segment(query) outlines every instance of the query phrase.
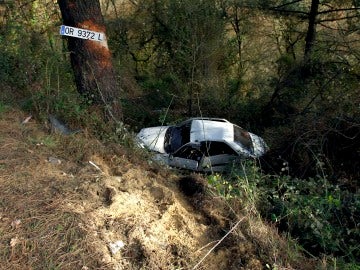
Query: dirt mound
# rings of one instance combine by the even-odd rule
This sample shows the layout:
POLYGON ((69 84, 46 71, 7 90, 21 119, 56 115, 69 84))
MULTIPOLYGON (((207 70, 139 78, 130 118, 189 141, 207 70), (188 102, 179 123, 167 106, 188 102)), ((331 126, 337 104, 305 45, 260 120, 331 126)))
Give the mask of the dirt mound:
MULTIPOLYGON (((118 145, 104 145, 85 133, 63 136, 48 133, 43 124, 32 120, 22 124, 27 115, 19 111, 12 110, 0 115, 0 188, 0 269, 210 269, 265 269, 272 267, 291 269, 307 269, 305 262, 301 257, 289 258, 286 244, 273 229, 263 224, 260 219, 245 215, 246 211, 237 205, 226 202, 212 194, 204 179, 197 175, 182 175, 149 165, 134 154, 118 145)), ((293 256, 299 253, 292 251, 293 256)))

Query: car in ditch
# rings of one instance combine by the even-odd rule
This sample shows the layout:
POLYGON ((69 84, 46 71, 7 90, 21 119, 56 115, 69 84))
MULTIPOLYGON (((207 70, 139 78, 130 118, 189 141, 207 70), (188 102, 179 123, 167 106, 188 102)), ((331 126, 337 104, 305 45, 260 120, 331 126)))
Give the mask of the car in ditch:
POLYGON ((136 140, 140 146, 156 153, 155 160, 173 167, 201 172, 221 172, 227 170, 232 164, 241 162, 244 159, 260 157, 266 153, 268 148, 264 140, 260 137, 224 119, 216 118, 192 118, 172 126, 163 126, 144 128, 137 134, 136 140))

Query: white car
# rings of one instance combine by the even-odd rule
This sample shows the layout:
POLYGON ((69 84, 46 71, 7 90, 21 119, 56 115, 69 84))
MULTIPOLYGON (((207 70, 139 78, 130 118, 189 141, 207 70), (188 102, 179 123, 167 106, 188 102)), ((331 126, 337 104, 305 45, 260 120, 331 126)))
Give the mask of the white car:
POLYGON ((265 154, 268 148, 263 139, 224 119, 212 118, 192 118, 174 126, 164 126, 144 128, 137 134, 136 138, 140 146, 158 153, 155 158, 170 166, 180 168, 196 171, 210 172, 223 171, 231 164, 239 161, 245 158, 257 158, 265 154))

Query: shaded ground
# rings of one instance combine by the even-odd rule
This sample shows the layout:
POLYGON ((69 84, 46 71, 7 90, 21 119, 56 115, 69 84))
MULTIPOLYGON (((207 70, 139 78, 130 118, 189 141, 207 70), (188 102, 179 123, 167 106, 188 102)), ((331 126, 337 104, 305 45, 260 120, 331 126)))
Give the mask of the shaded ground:
POLYGON ((152 166, 141 160, 133 150, 124 149, 118 145, 103 145, 85 132, 70 136, 62 136, 48 133, 45 123, 39 123, 32 119, 28 123, 22 124, 27 115, 19 111, 9 110, 0 114, 0 269, 211 269, 314 269, 311 261, 305 259, 272 229, 255 216, 251 216, 251 210, 215 197, 200 176, 192 175, 186 176, 152 166), (115 253, 111 249, 117 243, 121 248, 115 253))

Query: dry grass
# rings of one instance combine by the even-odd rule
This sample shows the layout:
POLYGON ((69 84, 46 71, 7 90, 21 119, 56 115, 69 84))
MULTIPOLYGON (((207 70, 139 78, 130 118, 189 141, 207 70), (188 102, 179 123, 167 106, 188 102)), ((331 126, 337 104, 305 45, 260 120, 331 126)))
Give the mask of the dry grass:
POLYGON ((250 213, 246 213, 239 205, 228 206, 221 198, 215 198, 206 192, 205 182, 200 176, 183 178, 191 184, 186 184, 175 174, 157 167, 151 167, 124 148, 114 144, 106 146, 85 133, 67 137, 49 134, 42 124, 32 120, 24 125, 20 123, 28 116, 21 112, 15 110, 0 114, 0 269, 187 269, 239 269, 266 269, 266 264, 282 269, 309 269, 310 262, 288 248, 288 242, 279 236, 275 230, 250 213), (116 254, 110 253, 109 244, 120 240, 126 245, 116 254), (191 190, 193 184, 197 187, 191 190))
POLYGON ((77 214, 66 210, 65 206, 68 202, 81 200, 81 195, 76 192, 76 187, 79 183, 77 178, 71 174, 71 170, 75 165, 74 155, 67 160, 61 158, 61 151, 56 151, 56 145, 63 143, 58 138, 49 136, 33 121, 23 125, 20 123, 26 116, 17 111, 9 111, 0 121, 1 136, 0 171, 1 169, 0 183, 1 187, 0 192, 0 257, 2 269, 80 269, 88 264, 102 268, 107 268, 98 263, 102 260, 95 253, 91 257, 85 234, 77 224, 82 223, 81 217, 77 214), (63 161, 61 165, 53 164, 48 161, 49 157, 56 157, 63 161))

